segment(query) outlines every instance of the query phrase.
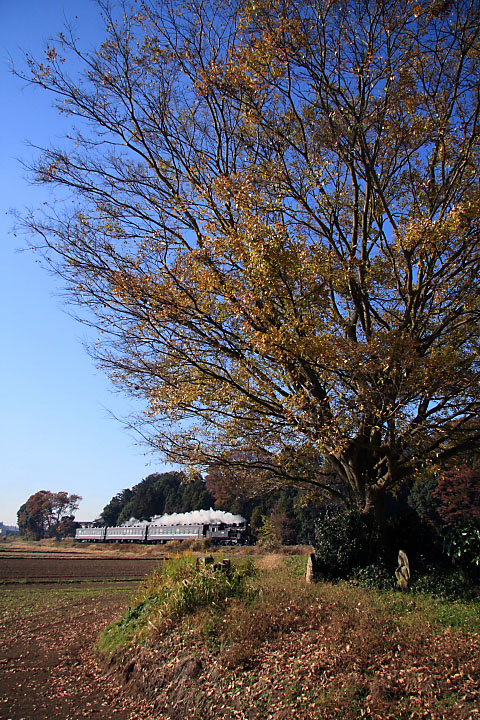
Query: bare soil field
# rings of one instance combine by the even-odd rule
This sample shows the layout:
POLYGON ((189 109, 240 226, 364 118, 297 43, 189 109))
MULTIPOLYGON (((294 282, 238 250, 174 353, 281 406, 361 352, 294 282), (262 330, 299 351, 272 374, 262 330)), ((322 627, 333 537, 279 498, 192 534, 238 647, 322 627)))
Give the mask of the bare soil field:
POLYGON ((19 550, 4 544, 0 553, 0 720, 78 720, 85 717, 95 720, 141 720, 153 717, 147 704, 127 697, 118 681, 107 677, 96 661, 93 645, 102 627, 123 612, 136 588, 135 579, 142 578, 158 563, 159 558, 135 557, 135 550, 128 550, 134 557, 106 557, 96 549, 82 551, 83 557, 75 557, 75 548, 50 554, 38 545, 32 549, 26 544, 19 550))
POLYGON ((158 565, 159 559, 148 559, 100 558, 96 557, 86 558, 48 557, 28 558, 6 558, 0 556, 0 584, 5 584, 11 582, 21 582, 83 581, 87 579, 105 580, 140 580, 158 565))

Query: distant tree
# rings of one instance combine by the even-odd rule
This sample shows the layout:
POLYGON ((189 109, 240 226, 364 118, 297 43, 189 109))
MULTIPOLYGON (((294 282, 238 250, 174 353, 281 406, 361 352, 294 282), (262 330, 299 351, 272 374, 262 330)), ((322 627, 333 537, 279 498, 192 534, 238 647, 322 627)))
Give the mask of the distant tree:
POLYGON ((17 513, 17 521, 20 536, 22 536, 37 540, 41 539, 43 532, 42 528, 37 519, 38 518, 30 513, 34 510, 31 505, 27 507, 27 503, 24 503, 19 509, 17 513))
POLYGON ((157 512, 162 506, 163 497, 162 492, 154 492, 155 475, 148 477, 139 484, 133 488, 133 494, 130 500, 123 508, 118 517, 119 524, 133 518, 140 520, 150 519, 153 514, 157 514, 157 512))
POLYGON ((180 505, 180 501, 177 489, 172 488, 166 496, 165 500, 164 509, 164 513, 169 514, 174 513, 180 505))
POLYGON ((260 506, 256 506, 253 511, 250 518, 250 530, 254 538, 258 538, 258 532, 263 523, 264 514, 260 506))
POLYGON ((296 522, 293 513, 289 513, 285 510, 281 508, 281 502, 274 509, 270 515, 270 519, 275 531, 275 535, 278 539, 279 543, 286 545, 296 543, 297 533, 296 522))
POLYGON ((73 515, 69 515, 62 518, 58 525, 56 533, 58 537, 66 538, 67 537, 74 537, 77 529, 80 526, 78 522, 75 522, 75 519, 73 515))
POLYGON ((206 486, 208 490, 214 498, 215 506, 219 509, 225 510, 229 509, 232 504, 241 492, 241 487, 238 481, 236 473, 227 468, 214 466, 209 467, 206 477, 206 486))
POLYGON ((61 491, 56 493, 49 491, 41 490, 31 496, 20 508, 17 515, 20 534, 37 539, 41 539, 45 537, 62 537, 66 532, 70 532, 69 523, 65 521, 68 517, 73 523, 73 513, 78 507, 82 496, 61 491))
POLYGON ((281 539, 278 534, 275 526, 271 518, 263 515, 262 519, 262 523, 258 528, 257 532, 259 545, 260 544, 266 547, 272 547, 281 544, 281 539))
POLYGON ((115 526, 123 509, 132 498, 134 494, 131 489, 124 489, 112 498, 109 503, 105 506, 100 516, 105 526, 115 526))

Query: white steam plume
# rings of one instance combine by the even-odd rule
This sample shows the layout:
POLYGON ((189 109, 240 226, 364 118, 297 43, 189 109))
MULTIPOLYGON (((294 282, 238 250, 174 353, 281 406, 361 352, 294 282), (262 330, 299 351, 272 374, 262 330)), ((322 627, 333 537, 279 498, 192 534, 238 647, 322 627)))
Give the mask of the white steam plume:
POLYGON ((217 523, 234 524, 241 524, 245 522, 245 518, 240 515, 235 515, 231 513, 210 508, 209 510, 198 510, 185 513, 180 513, 166 514, 159 516, 154 516, 150 523, 147 521, 139 521, 133 518, 123 524, 123 526, 142 525, 150 524, 155 525, 174 525, 207 524, 217 523))

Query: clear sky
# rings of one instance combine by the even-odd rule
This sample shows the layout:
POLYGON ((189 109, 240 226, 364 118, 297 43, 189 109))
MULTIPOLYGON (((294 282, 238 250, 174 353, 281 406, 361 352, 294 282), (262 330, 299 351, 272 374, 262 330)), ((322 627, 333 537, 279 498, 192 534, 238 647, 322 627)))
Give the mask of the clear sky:
POLYGON ((22 66, 22 48, 38 56, 47 40, 63 28, 65 18, 73 22, 82 45, 91 48, 102 39, 102 27, 98 7, 92 0, 0 0, 0 300, 1 304, 0 353, 0 521, 15 525, 17 509, 37 490, 49 490, 80 494, 84 498, 76 515, 77 519, 86 520, 95 518, 114 494, 137 483, 152 472, 165 470, 159 458, 152 455, 109 414, 124 416, 129 412, 128 399, 113 392, 109 381, 98 371, 84 349, 83 342, 88 339, 87 329, 65 313, 62 305, 60 281, 40 267, 34 253, 17 251, 27 244, 22 236, 13 237, 14 220, 9 210, 40 206, 46 199, 44 190, 30 186, 18 158, 29 160, 34 152, 27 144, 45 145, 62 136, 66 127, 51 106, 51 98, 14 77, 9 70, 9 57, 22 66))

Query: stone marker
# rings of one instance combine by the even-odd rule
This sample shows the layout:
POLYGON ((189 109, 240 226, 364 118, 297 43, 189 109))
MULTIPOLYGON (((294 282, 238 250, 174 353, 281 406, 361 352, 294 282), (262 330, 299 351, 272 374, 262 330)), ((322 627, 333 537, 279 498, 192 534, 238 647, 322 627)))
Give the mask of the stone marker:
POLYGON ((196 567, 197 569, 201 569, 206 567, 209 565, 214 563, 214 559, 212 555, 203 555, 205 556, 201 556, 197 557, 196 562, 196 567))
POLYGON ((213 570, 223 572, 227 574, 230 573, 231 567, 231 563, 229 559, 225 559, 220 562, 214 564, 213 566, 213 570))
POLYGON ((397 580, 397 584, 398 588, 404 590, 408 589, 409 582, 410 578, 410 571, 408 558, 406 554, 403 550, 399 550, 398 561, 399 565, 395 571, 395 575, 397 580))
POLYGON ((308 557, 306 573, 305 579, 307 584, 310 584, 316 581, 316 559, 314 553, 310 553, 308 557))

